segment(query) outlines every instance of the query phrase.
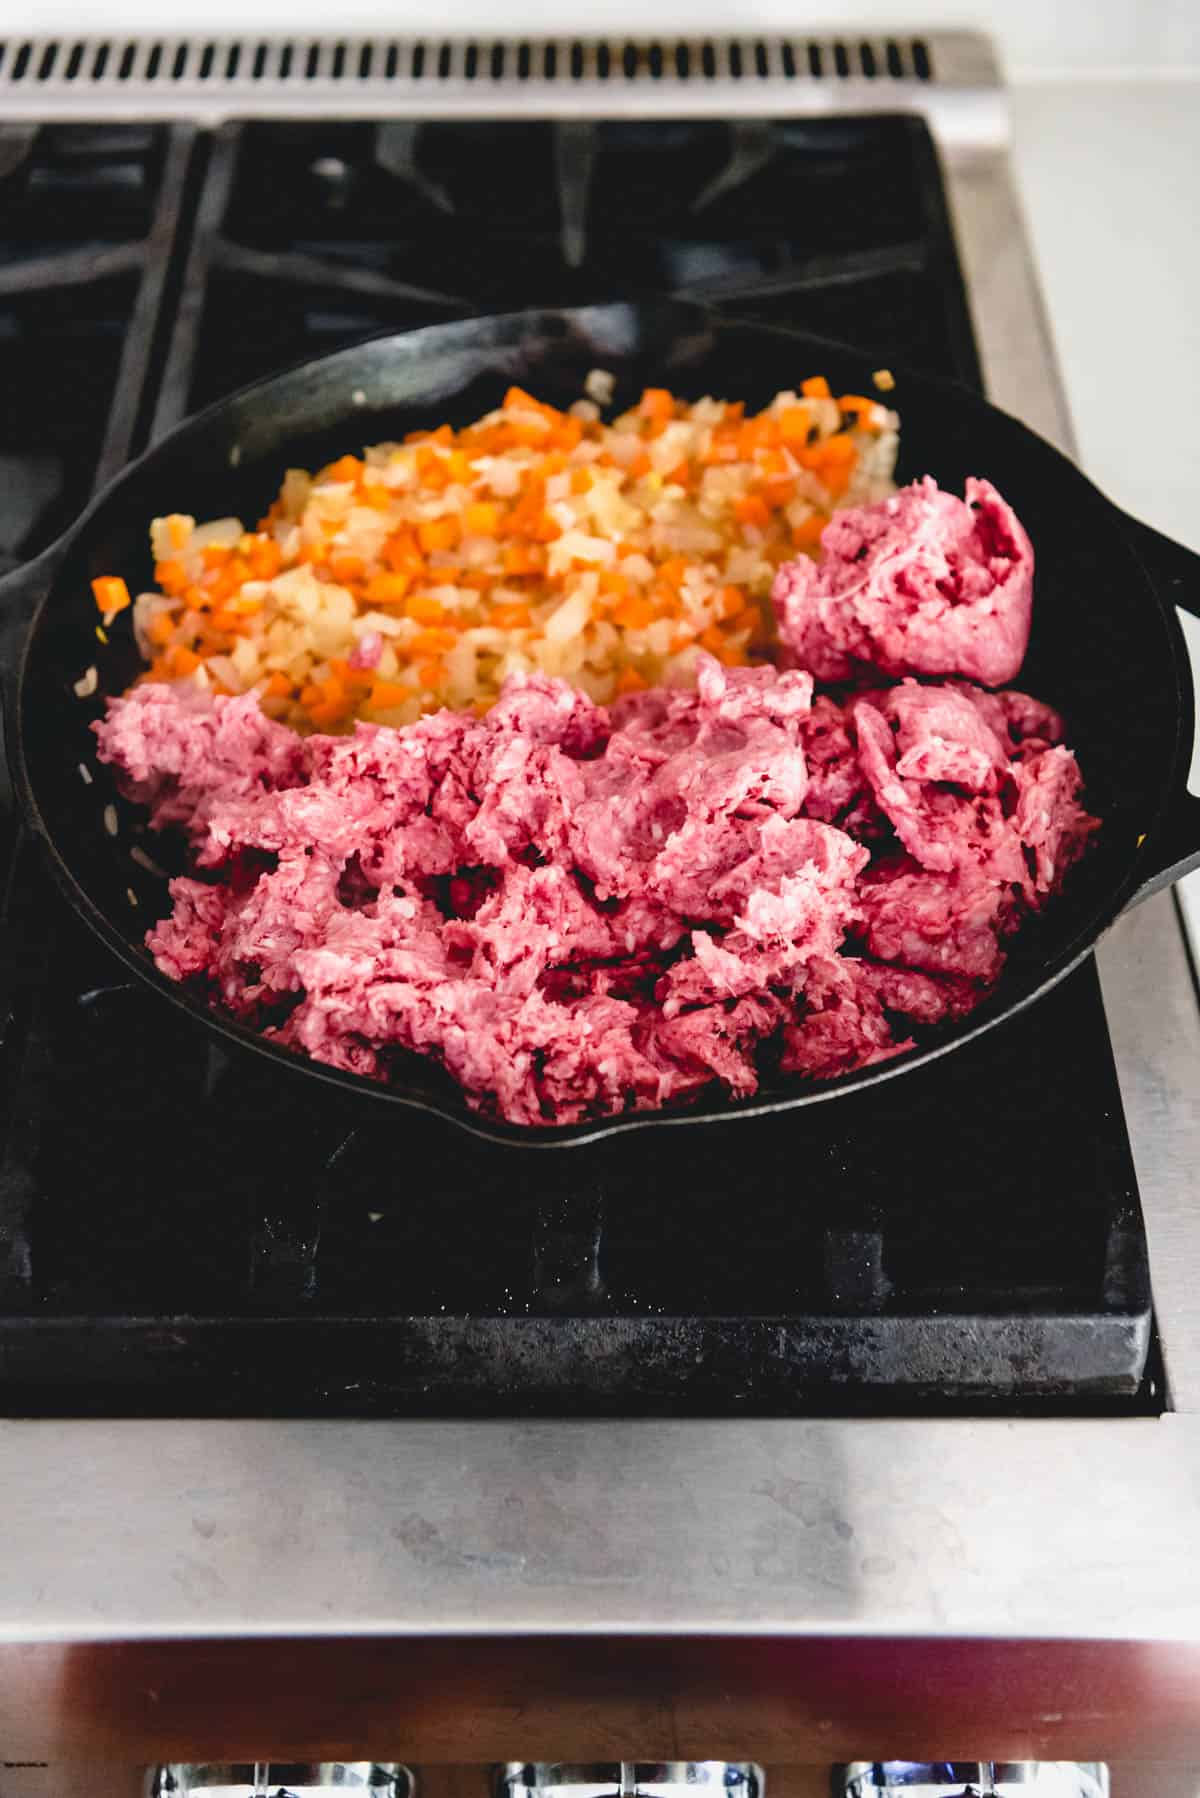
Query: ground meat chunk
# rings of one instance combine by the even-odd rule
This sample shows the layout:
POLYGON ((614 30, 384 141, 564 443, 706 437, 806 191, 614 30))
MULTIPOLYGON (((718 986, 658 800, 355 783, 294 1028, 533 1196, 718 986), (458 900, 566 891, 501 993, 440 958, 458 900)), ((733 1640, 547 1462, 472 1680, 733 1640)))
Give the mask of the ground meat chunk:
POLYGON ((816 1078, 829 1078, 894 1056, 913 1046, 910 1038, 897 1038, 870 983, 862 980, 858 961, 850 957, 829 958, 813 968, 797 1018, 783 1029, 782 1071, 816 1078))
POLYGON ((208 817, 215 807, 227 808, 269 792, 297 786, 305 779, 309 760, 307 744, 288 728, 272 721, 260 711, 257 694, 249 693, 215 707, 206 693, 188 687, 146 683, 112 704, 98 734, 98 758, 120 769, 124 787, 149 808, 153 829, 183 826, 201 848, 201 860, 220 859, 205 844, 208 817))
POLYGON ((891 675, 964 675, 987 686, 998 686, 1018 674, 1028 641, 1032 606, 1033 550, 1013 511, 986 480, 967 480, 965 501, 943 491, 928 477, 886 499, 835 514, 822 533, 819 563, 804 555, 779 569, 772 594, 781 637, 795 665, 826 681, 848 681, 870 668, 891 675))
POLYGON ((968 867, 950 874, 929 872, 908 857, 875 868, 860 884, 858 896, 864 919, 864 942, 869 954, 879 960, 930 972, 959 975, 985 989, 994 983, 1004 962, 1000 939, 1011 925, 1014 902, 1012 894, 977 868, 968 867))
POLYGON ((1060 745, 1031 756, 1019 763, 1013 770, 1018 796, 1013 828, 1034 861, 1034 882, 1038 896, 1045 897, 1054 892, 1071 866, 1077 861, 1100 822, 1087 813, 1081 802, 1082 777, 1074 754, 1060 745))
POLYGON ((860 764, 847 708, 828 695, 820 694, 814 698, 810 712, 802 723, 801 734, 808 770, 808 786, 805 808, 807 815, 832 823, 838 823, 869 797, 869 789, 860 764))

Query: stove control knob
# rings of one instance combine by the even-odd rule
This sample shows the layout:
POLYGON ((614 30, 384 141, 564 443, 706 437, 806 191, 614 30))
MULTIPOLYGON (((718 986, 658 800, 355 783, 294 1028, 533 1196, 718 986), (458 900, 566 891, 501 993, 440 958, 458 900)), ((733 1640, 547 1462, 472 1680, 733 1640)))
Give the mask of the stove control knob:
POLYGON ((360 1798, 413 1798, 414 1782, 411 1772, 399 1763, 336 1763, 304 1764, 275 1762, 232 1764, 169 1764, 153 1769, 147 1785, 147 1798, 220 1798, 318 1798, 335 1793, 347 1798, 356 1791, 360 1798))
POLYGON ((980 1763, 915 1763, 898 1761, 877 1763, 852 1763, 841 1769, 834 1788, 846 1798, 881 1798, 885 1794, 902 1794, 904 1798, 1108 1798, 1109 1786, 1107 1768, 1101 1764, 1064 1762, 980 1763))
POLYGON ((677 1762, 673 1763, 611 1763, 605 1764, 507 1763, 499 1773, 497 1798, 763 1798, 764 1782, 762 1771, 757 1765, 715 1762, 677 1762))

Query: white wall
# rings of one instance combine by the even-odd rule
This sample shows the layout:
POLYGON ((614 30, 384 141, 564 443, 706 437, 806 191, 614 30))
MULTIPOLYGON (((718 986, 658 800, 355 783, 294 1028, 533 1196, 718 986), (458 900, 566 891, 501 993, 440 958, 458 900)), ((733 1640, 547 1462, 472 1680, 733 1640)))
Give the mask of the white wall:
POLYGON ((157 0, 0 0, 0 30, 79 33, 97 27, 134 33, 239 32, 257 29, 280 32, 388 32, 644 34, 649 32, 754 31, 932 27, 938 24, 983 27, 995 37, 1012 78, 1036 79, 1065 74, 1093 76, 1116 72, 1169 77, 1200 68, 1200 0, 829 0, 525 0, 444 0, 434 9, 424 0, 342 0, 332 9, 326 0, 175 0, 166 11, 157 0))

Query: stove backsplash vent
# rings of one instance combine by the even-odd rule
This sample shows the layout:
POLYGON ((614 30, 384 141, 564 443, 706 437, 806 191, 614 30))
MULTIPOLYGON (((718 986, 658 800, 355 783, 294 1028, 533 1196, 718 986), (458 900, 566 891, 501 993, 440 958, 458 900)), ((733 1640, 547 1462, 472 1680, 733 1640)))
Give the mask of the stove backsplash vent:
POLYGON ((132 117, 201 119, 207 122, 250 116, 354 115, 414 112, 426 117, 468 115, 726 116, 735 113, 928 110, 931 90, 962 93, 995 90, 999 79, 990 44, 977 34, 947 31, 914 36, 782 36, 627 39, 391 38, 10 38, 0 41, 0 113, 10 120, 132 117))

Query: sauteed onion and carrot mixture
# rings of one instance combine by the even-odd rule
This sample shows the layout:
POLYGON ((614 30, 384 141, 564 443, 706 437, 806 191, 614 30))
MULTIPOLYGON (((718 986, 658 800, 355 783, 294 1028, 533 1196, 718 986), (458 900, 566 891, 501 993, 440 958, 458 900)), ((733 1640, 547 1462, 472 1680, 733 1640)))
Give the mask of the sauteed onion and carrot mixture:
MULTIPOLYGON (((303 732, 345 732, 359 719, 400 726, 442 706, 484 713, 513 672, 565 677, 599 702, 659 684, 690 684, 703 651, 732 667, 763 659, 773 636, 768 593, 777 567, 800 551, 814 551, 833 509, 876 500, 891 489, 899 420, 877 397, 832 394, 824 377, 813 377, 753 415, 742 404, 705 399, 689 404, 664 389, 647 389, 636 406, 608 424, 599 415, 610 381, 598 372, 588 379, 593 396, 562 411, 513 386, 499 409, 457 432, 446 424, 339 459, 313 475, 294 469, 255 530, 234 517, 201 524, 179 513, 152 524, 156 588, 133 601, 135 628, 151 682, 194 675, 218 694, 257 690, 265 713, 303 732)), ((109 616, 131 601, 120 577, 104 577, 95 586, 97 605, 109 616)))

